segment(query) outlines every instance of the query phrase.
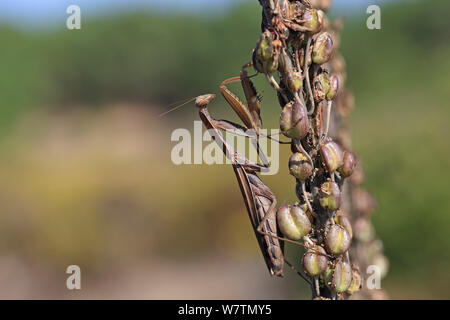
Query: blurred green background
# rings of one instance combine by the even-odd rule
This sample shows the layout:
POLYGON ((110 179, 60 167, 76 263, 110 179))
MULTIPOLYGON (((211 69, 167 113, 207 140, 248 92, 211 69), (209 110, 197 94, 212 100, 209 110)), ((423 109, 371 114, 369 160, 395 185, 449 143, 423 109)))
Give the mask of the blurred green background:
MULTIPOLYGON (((175 167, 170 160, 171 132, 178 127, 193 130, 193 120, 198 120, 195 106, 191 104, 162 118, 157 117, 173 102, 205 93, 218 93, 218 85, 223 79, 237 75, 242 65, 248 61, 259 34, 260 9, 256 0, 235 3, 219 10, 192 11, 140 10, 83 18, 81 30, 67 30, 64 24, 35 30, 5 23, 0 25, 0 249, 0 298, 309 298, 309 289, 286 269, 286 279, 270 279, 257 246, 231 166, 184 165, 175 167), (75 263, 82 268, 82 291, 65 290, 65 268, 75 263)), ((352 133, 354 148, 362 157, 366 174, 366 187, 376 196, 378 208, 373 218, 378 236, 383 240, 391 271, 381 284, 392 298, 450 298, 450 152, 449 148, 450 26, 450 2, 443 0, 427 1, 400 1, 382 5, 382 29, 371 31, 366 28, 365 7, 348 16, 342 34, 341 50, 347 62, 348 83, 356 98, 356 107, 352 117, 352 133)), ((289 152, 282 147, 280 174, 263 178, 277 195, 279 205, 295 201, 294 182, 282 165, 289 152)), ((274 93, 260 75, 254 82, 262 92, 263 119, 266 127, 276 129, 279 110, 274 93)), ((209 111, 218 118, 237 119, 226 108, 223 99, 218 97, 209 111)), ((299 262, 299 251, 287 245, 288 257, 299 262)))

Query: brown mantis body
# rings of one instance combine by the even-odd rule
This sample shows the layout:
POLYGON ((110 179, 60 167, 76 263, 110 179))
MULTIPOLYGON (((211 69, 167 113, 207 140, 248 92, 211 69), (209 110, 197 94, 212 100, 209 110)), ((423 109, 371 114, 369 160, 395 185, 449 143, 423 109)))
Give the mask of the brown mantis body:
MULTIPOLYGON (((206 128, 210 131, 213 138, 219 145, 226 156, 231 159, 234 171, 240 187, 251 223, 267 266, 271 275, 283 277, 284 255, 284 244, 279 240, 290 242, 302 246, 300 243, 279 236, 277 231, 276 214, 276 197, 256 174, 262 170, 268 167, 264 154, 260 151, 258 143, 253 140, 254 144, 263 163, 262 165, 251 161, 237 152, 223 137, 219 130, 227 131, 252 138, 257 138, 261 127, 260 106, 256 91, 245 70, 250 64, 243 66, 240 77, 230 78, 221 83, 220 89, 223 96, 244 123, 246 128, 229 121, 213 119, 207 109, 207 105, 214 99, 215 95, 208 94, 197 97, 195 101, 196 105, 199 109, 199 115, 206 128), (226 84, 240 80, 249 106, 248 108, 227 88, 226 84), (250 128, 257 134, 249 134, 245 132, 250 128)), ((296 271, 291 264, 286 261, 289 266, 296 271)), ((296 272, 304 278, 303 274, 296 272)))

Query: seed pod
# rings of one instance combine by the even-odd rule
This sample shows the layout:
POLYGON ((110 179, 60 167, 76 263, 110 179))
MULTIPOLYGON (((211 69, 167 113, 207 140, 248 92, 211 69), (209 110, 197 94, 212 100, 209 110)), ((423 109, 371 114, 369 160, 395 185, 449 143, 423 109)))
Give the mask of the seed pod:
POLYGON ((277 214, 277 224, 280 230, 285 237, 289 239, 294 241, 299 240, 309 233, 311 229, 311 224, 307 216, 303 210, 298 206, 290 206, 282 206, 278 209, 277 214))
POLYGON ((257 48, 255 48, 252 53, 252 58, 253 66, 256 71, 260 73, 264 73, 264 70, 263 63, 258 56, 257 52, 257 48))
POLYGON ((361 185, 364 181, 365 176, 364 173, 362 165, 363 164, 359 161, 357 161, 356 165, 350 178, 349 178, 352 185, 357 187, 357 186, 361 185))
POLYGON ((320 151, 321 157, 324 163, 326 168, 329 173, 333 172, 343 165, 344 163, 343 153, 341 147, 336 143, 332 141, 330 141, 320 146, 320 151))
POLYGON ((326 270, 327 266, 327 257, 325 256, 326 252, 321 246, 316 245, 311 248, 307 250, 303 257, 302 262, 305 271, 308 275, 313 276, 318 276, 326 270))
POLYGON ((302 22, 302 26, 306 28, 313 34, 319 32, 322 28, 324 13, 320 10, 315 9, 311 8, 304 8, 303 13, 301 18, 302 22))
POLYGON ((338 76, 334 75, 332 75, 329 79, 330 84, 330 88, 326 95, 326 99, 329 101, 335 99, 333 98, 337 95, 339 88, 339 80, 338 76))
POLYGON ((307 157, 302 153, 298 152, 296 152, 291 155, 289 159, 289 170, 291 175, 302 181, 304 181, 311 176, 313 168, 307 157))
POLYGON ((343 226, 335 224, 330 226, 327 231, 325 238, 325 245, 328 252, 333 255, 338 256, 346 252, 350 246, 351 242, 351 238, 348 232, 343 226))
POLYGON ((359 188, 357 188, 352 191, 352 204, 354 208, 355 211, 365 216, 368 216, 373 213, 376 207, 376 202, 372 195, 368 192, 366 190, 359 188))
POLYGON ((381 278, 384 278, 386 275, 388 271, 389 267, 389 262, 387 258, 382 254, 380 253, 381 254, 377 254, 372 260, 372 264, 378 266, 380 273, 381 278))
POLYGON ((286 86, 290 91, 292 93, 299 92, 297 91, 301 90, 303 84, 303 80, 302 76, 300 72, 289 72, 285 74, 285 80, 286 86))
POLYGON ((331 288, 332 282, 332 278, 334 273, 334 269, 329 265, 328 265, 326 270, 324 272, 322 276, 325 284, 328 288, 331 288))
POLYGON ((339 209, 341 202, 341 195, 338 184, 334 182, 328 181, 329 182, 325 182, 320 186, 319 193, 319 201, 321 205, 325 210, 330 211, 334 211, 338 209, 339 209))
POLYGON ((338 261, 336 264, 333 275, 332 284, 333 289, 338 293, 342 293, 346 291, 349 287, 352 282, 352 269, 349 263, 348 262, 338 261))
POLYGON ((325 11, 329 8, 331 4, 331 0, 310 0, 311 6, 315 8, 318 8, 325 11))
POLYGON ((261 35, 257 45, 257 50, 256 50, 258 58, 262 61, 265 62, 269 61, 273 56, 273 52, 274 48, 273 47, 273 36, 270 31, 266 30, 261 35))
POLYGON ((307 114, 306 108, 301 104, 297 102, 289 102, 283 109, 280 118, 280 129, 284 135, 290 138, 299 139, 303 139, 308 132, 309 128, 309 120, 307 114))
POLYGON ((343 164, 342 166, 338 168, 338 171, 344 179, 352 175, 353 172, 356 165, 356 160, 353 154, 349 151, 344 151, 343 156, 343 164))
POLYGON ((313 46, 312 49, 312 61, 317 64, 323 64, 327 62, 331 59, 333 52, 333 42, 332 38, 330 34, 326 32, 322 32, 324 33, 319 34, 315 41, 313 46))
POLYGON ((350 221, 344 213, 340 210, 339 210, 335 216, 334 219, 335 222, 345 228, 345 229, 349 234, 351 239, 353 236, 352 227, 350 221))
MULTIPOLYGON (((308 207, 309 206, 305 203, 304 203, 300 205, 300 208, 304 211, 308 218, 311 224, 314 222, 314 218, 308 207)), ((298 184, 297 182, 296 188, 296 192, 297 192, 298 184)))
POLYGON ((254 68, 259 72, 264 73, 264 68, 268 73, 272 73, 277 70, 278 66, 279 50, 279 45, 280 41, 275 39, 270 31, 266 29, 261 35, 254 50, 253 61, 254 68))
POLYGON ((317 103, 325 99, 330 89, 330 80, 327 72, 321 72, 314 77, 313 82, 313 96, 316 103, 317 103))
POLYGON ((369 221, 367 219, 363 218, 359 218, 355 221, 354 226, 354 235, 357 240, 363 242, 368 242, 372 239, 373 239, 375 231, 374 231, 373 227, 369 221))
POLYGON ((350 295, 351 295, 360 290, 362 283, 362 277, 361 277, 359 268, 355 266, 353 266, 352 269, 352 281, 349 287, 347 288, 346 293, 347 293, 350 295))

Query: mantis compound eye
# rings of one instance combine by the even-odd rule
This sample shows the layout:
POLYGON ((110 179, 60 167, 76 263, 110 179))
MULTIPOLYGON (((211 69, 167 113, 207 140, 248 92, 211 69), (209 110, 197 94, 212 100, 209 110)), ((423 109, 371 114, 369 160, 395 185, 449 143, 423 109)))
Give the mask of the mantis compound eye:
POLYGON ((316 245, 311 248, 307 250, 303 257, 302 261, 303 267, 306 273, 311 276, 318 276, 326 270, 328 261, 325 250, 320 246, 316 245))
POLYGON ((311 230, 311 224, 308 217, 305 213, 299 206, 294 206, 290 205, 288 206, 282 206, 278 209, 277 214, 277 224, 280 230, 285 237, 289 239, 294 241, 299 240, 308 234, 311 230))
POLYGON ((342 293, 346 291, 349 287, 352 281, 352 270, 351 266, 348 262, 338 261, 335 266, 331 285, 334 290, 338 293, 342 293))
POLYGON ((324 33, 319 34, 317 38, 315 40, 312 50, 312 61, 315 63, 320 65, 325 63, 329 61, 331 58, 333 54, 333 42, 332 38, 330 34, 326 32, 322 32, 324 33))
POLYGON ((301 104, 297 102, 289 102, 283 109, 280 118, 280 129, 284 135, 290 138, 297 139, 302 139, 307 135, 309 128, 309 120, 307 114, 306 108, 301 104))
POLYGON ((322 184, 319 189, 319 200, 320 204, 325 210, 330 211, 334 211, 340 208, 341 200, 341 195, 338 184, 334 182, 329 181, 322 184))
POLYGON ((197 97, 196 96, 195 102, 196 106, 201 109, 206 107, 215 97, 215 94, 204 94, 206 95, 201 95, 197 97))
POLYGON ((329 227, 326 233, 325 240, 325 246, 328 252, 334 256, 338 256, 344 253, 349 249, 351 242, 351 238, 349 234, 343 226, 336 224, 329 226, 329 227))

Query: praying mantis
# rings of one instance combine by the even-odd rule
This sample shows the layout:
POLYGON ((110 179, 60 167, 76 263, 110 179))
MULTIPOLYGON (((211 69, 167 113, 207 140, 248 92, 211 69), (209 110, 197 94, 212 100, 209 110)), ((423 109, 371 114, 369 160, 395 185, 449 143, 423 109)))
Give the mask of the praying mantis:
POLYGON ((215 98, 215 94, 207 94, 196 97, 195 102, 198 109, 200 118, 205 126, 209 131, 214 140, 218 143, 225 155, 232 160, 232 165, 244 199, 248 214, 266 264, 271 275, 283 277, 283 267, 285 263, 306 281, 311 283, 305 276, 294 268, 284 257, 284 242, 288 242, 303 246, 301 243, 279 236, 277 229, 276 214, 277 201, 275 195, 256 174, 269 166, 264 155, 255 139, 258 138, 262 123, 260 113, 260 102, 256 90, 245 69, 253 64, 249 63, 243 66, 239 77, 230 78, 223 81, 220 86, 220 90, 225 99, 243 122, 244 126, 228 121, 214 119, 209 113, 207 105, 215 98), (263 164, 259 164, 251 161, 236 151, 223 137, 219 130, 226 131, 252 138, 254 145, 263 164), (236 81, 241 81, 248 107, 235 95, 228 89, 226 85, 236 81), (248 134, 249 129, 256 134, 248 134))

